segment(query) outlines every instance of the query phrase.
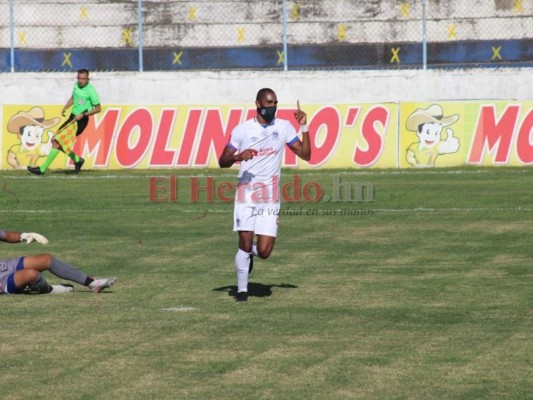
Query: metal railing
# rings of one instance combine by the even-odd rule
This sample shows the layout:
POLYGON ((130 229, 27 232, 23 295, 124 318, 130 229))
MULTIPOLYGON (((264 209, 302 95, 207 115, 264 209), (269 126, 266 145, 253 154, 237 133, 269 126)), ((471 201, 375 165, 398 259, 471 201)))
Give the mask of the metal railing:
POLYGON ((102 0, 0 0, 0 72, 14 71, 68 71, 83 67, 93 70, 131 70, 135 71, 208 69, 229 70, 376 69, 524 66, 533 66, 533 0, 499 0, 483 1, 461 0, 164 0, 157 1, 127 0, 106 1, 102 0))

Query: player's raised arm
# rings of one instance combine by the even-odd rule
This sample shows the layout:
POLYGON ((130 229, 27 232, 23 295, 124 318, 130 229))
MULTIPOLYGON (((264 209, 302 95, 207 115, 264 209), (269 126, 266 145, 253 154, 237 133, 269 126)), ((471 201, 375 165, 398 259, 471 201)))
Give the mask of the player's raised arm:
POLYGON ((297 155, 297 156, 306 161, 310 160, 311 156, 311 148, 309 136, 309 129, 307 125, 307 117, 305 112, 301 110, 299 100, 297 102, 297 109, 294 114, 294 116, 298 123, 299 123, 302 134, 302 139, 295 142, 290 146, 291 151, 297 155))

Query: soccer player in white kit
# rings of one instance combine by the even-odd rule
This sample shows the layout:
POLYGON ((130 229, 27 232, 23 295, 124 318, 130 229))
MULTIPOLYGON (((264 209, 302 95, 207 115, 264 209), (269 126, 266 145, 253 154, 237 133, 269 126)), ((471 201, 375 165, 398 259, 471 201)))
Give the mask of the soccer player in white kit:
POLYGON ((268 88, 264 88, 258 91, 255 102, 257 109, 257 116, 240 124, 233 129, 231 137, 219 159, 219 167, 228 169, 236 162, 240 162, 234 212, 234 231, 238 231, 239 243, 235 261, 237 276, 237 301, 246 301, 248 297, 248 278, 253 266, 253 257, 268 258, 272 252, 277 234, 280 205, 280 177, 283 152, 285 145, 301 159, 308 161, 311 156, 311 148, 305 112, 300 109, 299 102, 294 116, 300 127, 302 135, 301 141, 290 121, 275 118, 278 100, 274 91, 268 88), (258 237, 254 244, 254 235, 258 237))

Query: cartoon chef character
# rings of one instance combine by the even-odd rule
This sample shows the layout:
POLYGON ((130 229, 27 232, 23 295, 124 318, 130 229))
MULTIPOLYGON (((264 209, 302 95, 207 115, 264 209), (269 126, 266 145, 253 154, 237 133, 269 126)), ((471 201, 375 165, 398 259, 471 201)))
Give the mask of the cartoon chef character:
POLYGON ((48 132, 48 137, 46 142, 42 142, 44 130, 52 127, 59 123, 60 118, 45 119, 44 110, 40 107, 34 107, 27 111, 20 111, 11 118, 7 125, 7 131, 16 134, 20 143, 14 145, 9 148, 7 152, 7 162, 15 169, 26 169, 27 166, 35 166, 38 158, 47 156, 51 149, 53 132, 48 132))
POLYGON ((443 139, 442 128, 452 125, 459 119, 459 115, 443 116, 442 106, 434 104, 426 109, 417 109, 409 116, 406 122, 406 129, 415 132, 420 141, 413 143, 407 148, 406 157, 407 162, 414 167, 422 168, 435 167, 435 162, 438 156, 444 154, 456 153, 460 146, 458 138, 454 136, 453 130, 449 128, 446 129, 446 139, 443 139))

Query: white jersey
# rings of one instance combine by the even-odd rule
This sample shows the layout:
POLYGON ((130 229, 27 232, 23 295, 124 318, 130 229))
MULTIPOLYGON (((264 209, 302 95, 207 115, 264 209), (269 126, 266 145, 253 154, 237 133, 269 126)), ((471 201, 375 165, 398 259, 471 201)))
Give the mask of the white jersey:
POLYGON ((269 186, 276 182, 279 186, 282 160, 285 145, 291 145, 299 139, 293 126, 287 120, 275 118, 270 124, 265 127, 258 122, 254 118, 246 121, 236 126, 232 132, 230 141, 228 145, 234 149, 242 152, 246 149, 253 149, 257 151, 257 155, 250 160, 241 162, 238 176, 239 184, 252 184, 258 182, 269 186))

